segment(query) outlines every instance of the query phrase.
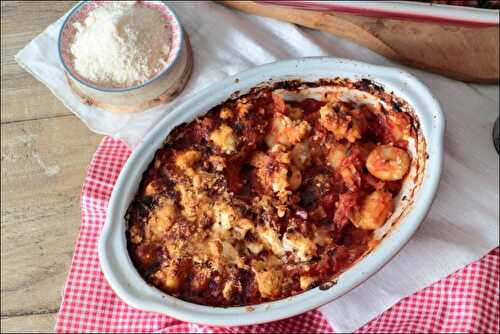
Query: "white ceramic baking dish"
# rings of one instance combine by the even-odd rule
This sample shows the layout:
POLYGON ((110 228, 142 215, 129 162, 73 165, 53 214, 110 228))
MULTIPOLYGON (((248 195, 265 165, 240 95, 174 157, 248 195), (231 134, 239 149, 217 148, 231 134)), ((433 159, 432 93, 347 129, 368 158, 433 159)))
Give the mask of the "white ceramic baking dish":
POLYGON ((157 125, 134 151, 125 165, 116 183, 109 203, 107 219, 102 231, 99 247, 99 257, 102 270, 111 287, 122 300, 133 307, 143 310, 164 313, 181 320, 204 324, 230 326, 262 323, 290 317, 318 307, 336 299, 367 279, 392 258, 406 243, 424 219, 430 207, 436 192, 441 174, 443 150, 444 118, 437 100, 423 84, 410 74, 395 68, 382 67, 344 59, 321 57, 281 61, 252 69, 228 78, 203 90, 181 104, 157 125), (125 234, 126 228, 125 213, 136 192, 143 173, 170 131, 178 125, 205 113, 237 92, 244 93, 253 87, 265 81, 273 82, 294 79, 309 81, 335 77, 341 77, 355 80, 366 78, 375 82, 386 90, 405 100, 413 109, 420 124, 420 133, 427 144, 422 146, 419 155, 421 159, 418 181, 403 188, 408 198, 404 205, 400 205, 391 219, 393 226, 377 247, 353 266, 339 276, 336 284, 326 290, 315 288, 295 296, 272 302, 246 307, 219 308, 193 304, 168 295, 145 282, 136 270, 128 254, 125 234))

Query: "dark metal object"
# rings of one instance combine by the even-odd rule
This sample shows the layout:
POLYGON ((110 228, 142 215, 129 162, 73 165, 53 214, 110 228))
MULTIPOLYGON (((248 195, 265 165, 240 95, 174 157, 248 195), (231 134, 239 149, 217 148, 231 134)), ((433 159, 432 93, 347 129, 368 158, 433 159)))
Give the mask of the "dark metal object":
POLYGON ((493 133, 493 139, 494 145, 498 153, 500 154, 500 131, 499 126, 500 128, 499 119, 498 117, 495 123, 494 122, 493 133))

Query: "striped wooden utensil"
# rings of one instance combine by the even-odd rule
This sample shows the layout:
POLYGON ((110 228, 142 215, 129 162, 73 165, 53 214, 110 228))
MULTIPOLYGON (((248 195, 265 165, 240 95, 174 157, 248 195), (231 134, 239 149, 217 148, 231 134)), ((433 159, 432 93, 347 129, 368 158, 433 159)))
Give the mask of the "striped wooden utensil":
POLYGON ((466 9, 454 6, 411 3, 391 2, 373 3, 368 7, 357 2, 275 1, 220 1, 225 5, 249 13, 269 17, 328 32, 353 41, 389 58, 404 64, 444 75, 451 78, 470 82, 487 83, 499 83, 499 39, 498 10, 491 10, 470 8, 466 9))

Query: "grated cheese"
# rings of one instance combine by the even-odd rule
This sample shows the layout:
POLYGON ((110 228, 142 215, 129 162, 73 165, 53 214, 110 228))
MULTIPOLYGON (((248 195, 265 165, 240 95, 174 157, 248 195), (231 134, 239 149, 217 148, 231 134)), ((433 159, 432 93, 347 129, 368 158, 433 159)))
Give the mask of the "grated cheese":
POLYGON ((151 78, 165 67, 170 49, 170 32, 161 13, 157 10, 145 6, 132 1, 106 2, 90 11, 83 22, 76 22, 74 25, 76 32, 70 51, 73 57, 73 65, 79 75, 99 86, 110 87, 128 87, 142 83, 151 78))

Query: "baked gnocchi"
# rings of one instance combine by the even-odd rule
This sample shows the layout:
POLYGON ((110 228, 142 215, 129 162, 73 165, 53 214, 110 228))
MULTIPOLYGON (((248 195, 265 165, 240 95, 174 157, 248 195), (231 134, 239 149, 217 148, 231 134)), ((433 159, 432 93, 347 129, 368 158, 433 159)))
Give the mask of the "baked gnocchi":
POLYGON ((288 82, 253 89, 246 95, 228 100, 190 123, 181 125, 172 131, 144 174, 138 192, 127 213, 127 242, 132 261, 144 279, 159 289, 189 302, 215 306, 251 305, 287 297, 329 282, 370 250, 375 230, 383 226, 394 210, 394 202, 410 169, 412 159, 406 149, 408 139, 416 132, 411 114, 394 107, 398 101, 367 81, 333 80, 329 84, 288 82), (339 99, 337 94, 328 94, 286 101, 279 87, 286 87, 299 95, 302 89, 321 86, 345 87, 374 96, 382 102, 370 105, 339 99))

